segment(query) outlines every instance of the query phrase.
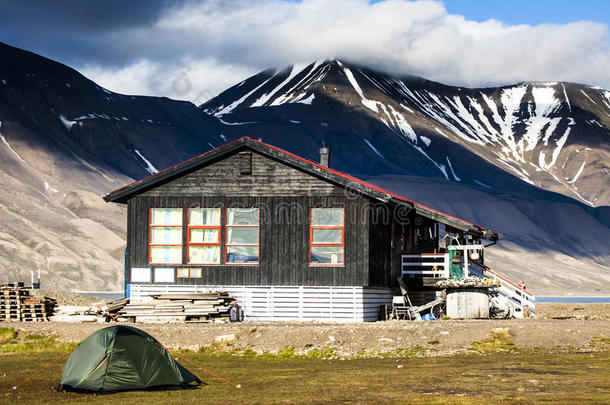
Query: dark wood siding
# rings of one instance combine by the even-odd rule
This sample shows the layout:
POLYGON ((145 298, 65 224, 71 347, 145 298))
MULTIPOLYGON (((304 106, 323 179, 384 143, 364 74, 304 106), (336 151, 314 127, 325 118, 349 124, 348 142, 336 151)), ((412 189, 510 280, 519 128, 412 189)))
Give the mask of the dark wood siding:
POLYGON ((325 196, 330 195, 345 196, 344 189, 257 153, 252 151, 251 174, 240 174, 243 160, 239 153, 234 154, 216 162, 159 186, 142 194, 144 196, 170 196, 192 195, 223 196, 276 196, 280 195, 289 196, 325 196))
POLYGON ((374 286, 390 286, 392 282, 391 239, 391 229, 390 222, 392 215, 387 204, 380 203, 371 201, 369 207, 369 240, 370 244, 369 255, 369 285, 374 286))
MULTIPOLYGON (((203 269, 203 279, 179 279, 176 283, 193 284, 246 285, 288 285, 365 286, 369 284, 368 265, 368 225, 367 210, 368 202, 365 198, 325 197, 207 197, 137 197, 129 201, 129 227, 137 232, 130 232, 128 237, 129 267, 194 267, 203 269), (259 265, 167 266, 162 265, 150 266, 148 262, 148 241, 149 209, 155 207, 185 207, 184 216, 188 207, 257 207, 261 208, 260 248, 259 265), (309 210, 313 207, 345 207, 346 213, 345 240, 345 265, 341 267, 325 267, 309 266, 309 210)), ((183 251, 183 263, 187 262, 186 247, 183 251)), ((183 230, 183 240, 186 240, 186 226, 183 230)), ((226 239, 222 227, 222 241, 226 239)), ((224 243, 222 263, 224 263, 224 243)), ((223 225, 225 214, 223 209, 223 225)))
MULTIPOLYGON (((203 277, 199 279, 176 279, 178 284, 228 285, 289 285, 368 286, 372 280, 369 274, 369 198, 346 193, 341 188, 256 153, 252 153, 252 174, 241 174, 240 156, 234 155, 164 184, 129 200, 128 205, 128 269, 135 267, 189 267, 202 268, 203 277), (185 223, 188 207, 259 207, 261 212, 259 265, 165 266, 151 266, 148 262, 148 241, 149 209, 155 207, 183 207, 185 223), (309 266, 309 210, 314 207, 345 207, 345 264, 341 267, 325 267, 309 266)), ((223 247, 222 262, 224 264, 224 250, 225 230, 223 225, 222 232, 223 247)), ((186 241, 187 227, 183 227, 183 240, 186 241)), ((185 247, 183 253, 183 263, 187 262, 185 247)))

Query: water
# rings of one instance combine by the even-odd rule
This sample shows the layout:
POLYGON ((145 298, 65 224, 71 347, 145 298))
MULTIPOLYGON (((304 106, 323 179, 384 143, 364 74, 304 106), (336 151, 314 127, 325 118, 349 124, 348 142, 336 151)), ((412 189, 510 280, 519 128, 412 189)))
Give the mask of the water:
POLYGON ((80 294, 96 297, 107 300, 116 300, 124 298, 124 293, 122 292, 80 292, 80 294))
POLYGON ((565 297, 567 296, 560 297, 536 296, 536 302, 539 303, 610 303, 610 297, 565 297))

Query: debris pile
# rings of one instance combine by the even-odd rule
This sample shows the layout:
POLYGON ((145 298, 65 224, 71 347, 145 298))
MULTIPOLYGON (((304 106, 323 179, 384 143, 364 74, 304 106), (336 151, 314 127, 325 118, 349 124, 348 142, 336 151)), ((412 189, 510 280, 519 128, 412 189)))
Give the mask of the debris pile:
POLYGON ((456 288, 479 287, 496 287, 500 286, 500 281, 496 280, 496 281, 490 278, 472 276, 474 277, 468 277, 461 279, 445 279, 437 281, 435 284, 436 287, 445 288, 456 288))
POLYGON ((0 321, 24 321, 28 322, 47 321, 48 317, 52 316, 57 301, 48 297, 35 297, 30 295, 31 289, 24 287, 24 282, 14 282, 0 285, 0 321))
POLYGON ((135 322, 208 322, 218 320, 243 320, 243 314, 240 310, 235 299, 226 292, 212 292, 208 293, 180 294, 167 294, 151 295, 152 301, 131 302, 118 311, 119 316, 135 322))

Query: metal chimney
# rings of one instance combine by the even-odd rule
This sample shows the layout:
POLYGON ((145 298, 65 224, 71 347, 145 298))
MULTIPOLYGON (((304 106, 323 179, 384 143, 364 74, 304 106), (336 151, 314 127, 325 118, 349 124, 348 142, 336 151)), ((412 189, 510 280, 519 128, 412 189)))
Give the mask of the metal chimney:
POLYGON ((325 167, 329 167, 330 159, 330 152, 331 154, 330 148, 328 148, 325 142, 323 142, 322 147, 319 151, 320 155, 320 165, 324 166, 325 167))

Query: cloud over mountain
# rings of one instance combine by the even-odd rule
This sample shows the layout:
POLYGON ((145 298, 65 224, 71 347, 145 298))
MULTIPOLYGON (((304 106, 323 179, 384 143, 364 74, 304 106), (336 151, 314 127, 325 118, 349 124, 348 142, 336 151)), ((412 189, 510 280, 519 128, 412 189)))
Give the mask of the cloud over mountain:
POLYGON ((301 2, 275 0, 189 1, 176 2, 147 2, 128 7, 121 3, 108 6, 103 17, 110 22, 104 25, 88 22, 97 11, 95 5, 75 5, 70 1, 63 1, 45 16, 43 4, 33 7, 10 2, 6 10, 8 25, 0 29, 0 35, 10 43, 11 34, 27 32, 27 26, 38 25, 38 35, 21 35, 16 45, 39 51, 42 45, 47 55, 80 68, 88 76, 114 91, 162 95, 201 102, 228 86, 264 68, 336 57, 397 74, 413 74, 456 85, 476 86, 499 85, 523 80, 570 81, 610 87, 610 44, 607 25, 583 21, 565 24, 509 25, 497 20, 471 21, 459 15, 449 14, 441 2, 388 0, 372 3, 367 0, 305 0, 301 2), (20 16, 28 17, 19 29, 13 20, 20 16), (44 43, 36 42, 42 36, 44 43))

